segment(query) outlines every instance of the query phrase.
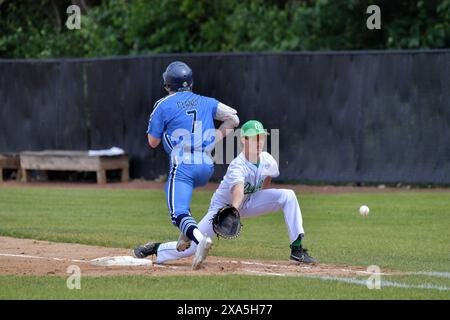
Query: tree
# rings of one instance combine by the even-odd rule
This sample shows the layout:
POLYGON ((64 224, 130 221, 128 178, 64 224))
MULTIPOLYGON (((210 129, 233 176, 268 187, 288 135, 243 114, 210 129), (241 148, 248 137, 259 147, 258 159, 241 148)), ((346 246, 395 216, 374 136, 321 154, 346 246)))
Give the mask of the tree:
POLYGON ((0 0, 0 58, 84 57, 172 52, 251 51, 276 51, 390 49, 450 48, 450 0, 380 0, 376 2, 381 8, 381 30, 367 30, 366 25, 366 9, 373 1, 365 0, 331 1, 327 0, 225 0, 217 1, 179 0, 43 0, 39 1, 27 0, 20 1, 0 0), (64 27, 67 17, 66 8, 72 4, 79 5, 83 13, 80 30, 69 30, 64 27))

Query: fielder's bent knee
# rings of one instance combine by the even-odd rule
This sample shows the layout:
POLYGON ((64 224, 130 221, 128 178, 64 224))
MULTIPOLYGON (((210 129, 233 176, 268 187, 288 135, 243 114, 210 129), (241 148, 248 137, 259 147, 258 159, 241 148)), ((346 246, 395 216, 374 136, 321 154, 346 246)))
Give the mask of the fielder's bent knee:
POLYGON ((288 192, 290 197, 296 198, 296 194, 295 191, 294 191, 291 189, 287 189, 287 193, 288 192))
POLYGON ((297 200, 295 192, 291 189, 280 189, 281 193, 281 198, 283 203, 288 201, 292 201, 293 199, 297 200))

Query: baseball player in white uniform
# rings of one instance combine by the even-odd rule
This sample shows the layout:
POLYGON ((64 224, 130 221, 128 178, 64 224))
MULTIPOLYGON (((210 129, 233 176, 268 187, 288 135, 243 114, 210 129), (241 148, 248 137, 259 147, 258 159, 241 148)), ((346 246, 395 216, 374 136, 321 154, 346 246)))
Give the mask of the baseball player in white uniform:
MULTIPOLYGON (((316 259, 310 256, 302 244, 304 233, 301 210, 294 190, 268 188, 272 178, 279 176, 278 164, 270 154, 262 151, 267 133, 260 121, 250 120, 241 127, 241 141, 243 145, 243 151, 231 162, 223 179, 211 200, 209 210, 198 225, 199 230, 208 237, 213 237, 214 233, 211 220, 216 213, 223 207, 230 204, 239 210, 241 218, 251 217, 276 212, 281 209, 283 212, 289 235, 291 252, 290 259, 302 263, 317 263, 316 259)), ((144 246, 153 249, 147 251, 148 255, 156 255, 156 263, 162 264, 168 261, 184 258, 196 254, 197 263, 201 264, 206 258, 208 251, 197 257, 195 243, 189 244, 184 251, 177 251, 177 241, 162 243, 150 242, 144 246)))

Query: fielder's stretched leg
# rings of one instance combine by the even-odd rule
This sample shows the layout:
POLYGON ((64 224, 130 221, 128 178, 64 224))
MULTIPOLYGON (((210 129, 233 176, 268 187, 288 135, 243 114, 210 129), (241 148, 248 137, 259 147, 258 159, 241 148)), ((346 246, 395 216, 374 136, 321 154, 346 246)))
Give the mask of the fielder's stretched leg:
POLYGON ((290 244, 291 252, 290 259, 295 261, 307 263, 313 263, 317 262, 315 259, 308 255, 307 250, 303 248, 302 243, 304 236, 304 232, 302 216, 299 204, 295 193, 293 190, 285 189, 264 189, 250 196, 245 202, 240 210, 241 216, 245 217, 261 215, 280 210, 280 208, 283 212, 290 239, 291 245, 290 244))
POLYGON ((286 225, 288 229, 289 236, 291 244, 297 239, 299 235, 304 234, 302 215, 298 201, 294 191, 286 189, 263 189, 250 196, 245 202, 240 210, 239 209, 241 216, 246 217, 257 216, 267 214, 271 212, 276 212, 279 210, 283 210, 286 225))

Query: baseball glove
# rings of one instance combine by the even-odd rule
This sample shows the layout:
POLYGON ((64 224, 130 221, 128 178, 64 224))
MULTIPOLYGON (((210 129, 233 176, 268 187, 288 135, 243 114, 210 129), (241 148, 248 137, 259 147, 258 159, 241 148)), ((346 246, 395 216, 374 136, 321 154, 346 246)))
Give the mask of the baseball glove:
POLYGON ((238 237, 240 233, 242 226, 240 219, 240 214, 238 210, 234 207, 230 205, 228 205, 218 210, 211 220, 214 232, 216 233, 218 237, 222 237, 226 239, 232 239, 238 237))

